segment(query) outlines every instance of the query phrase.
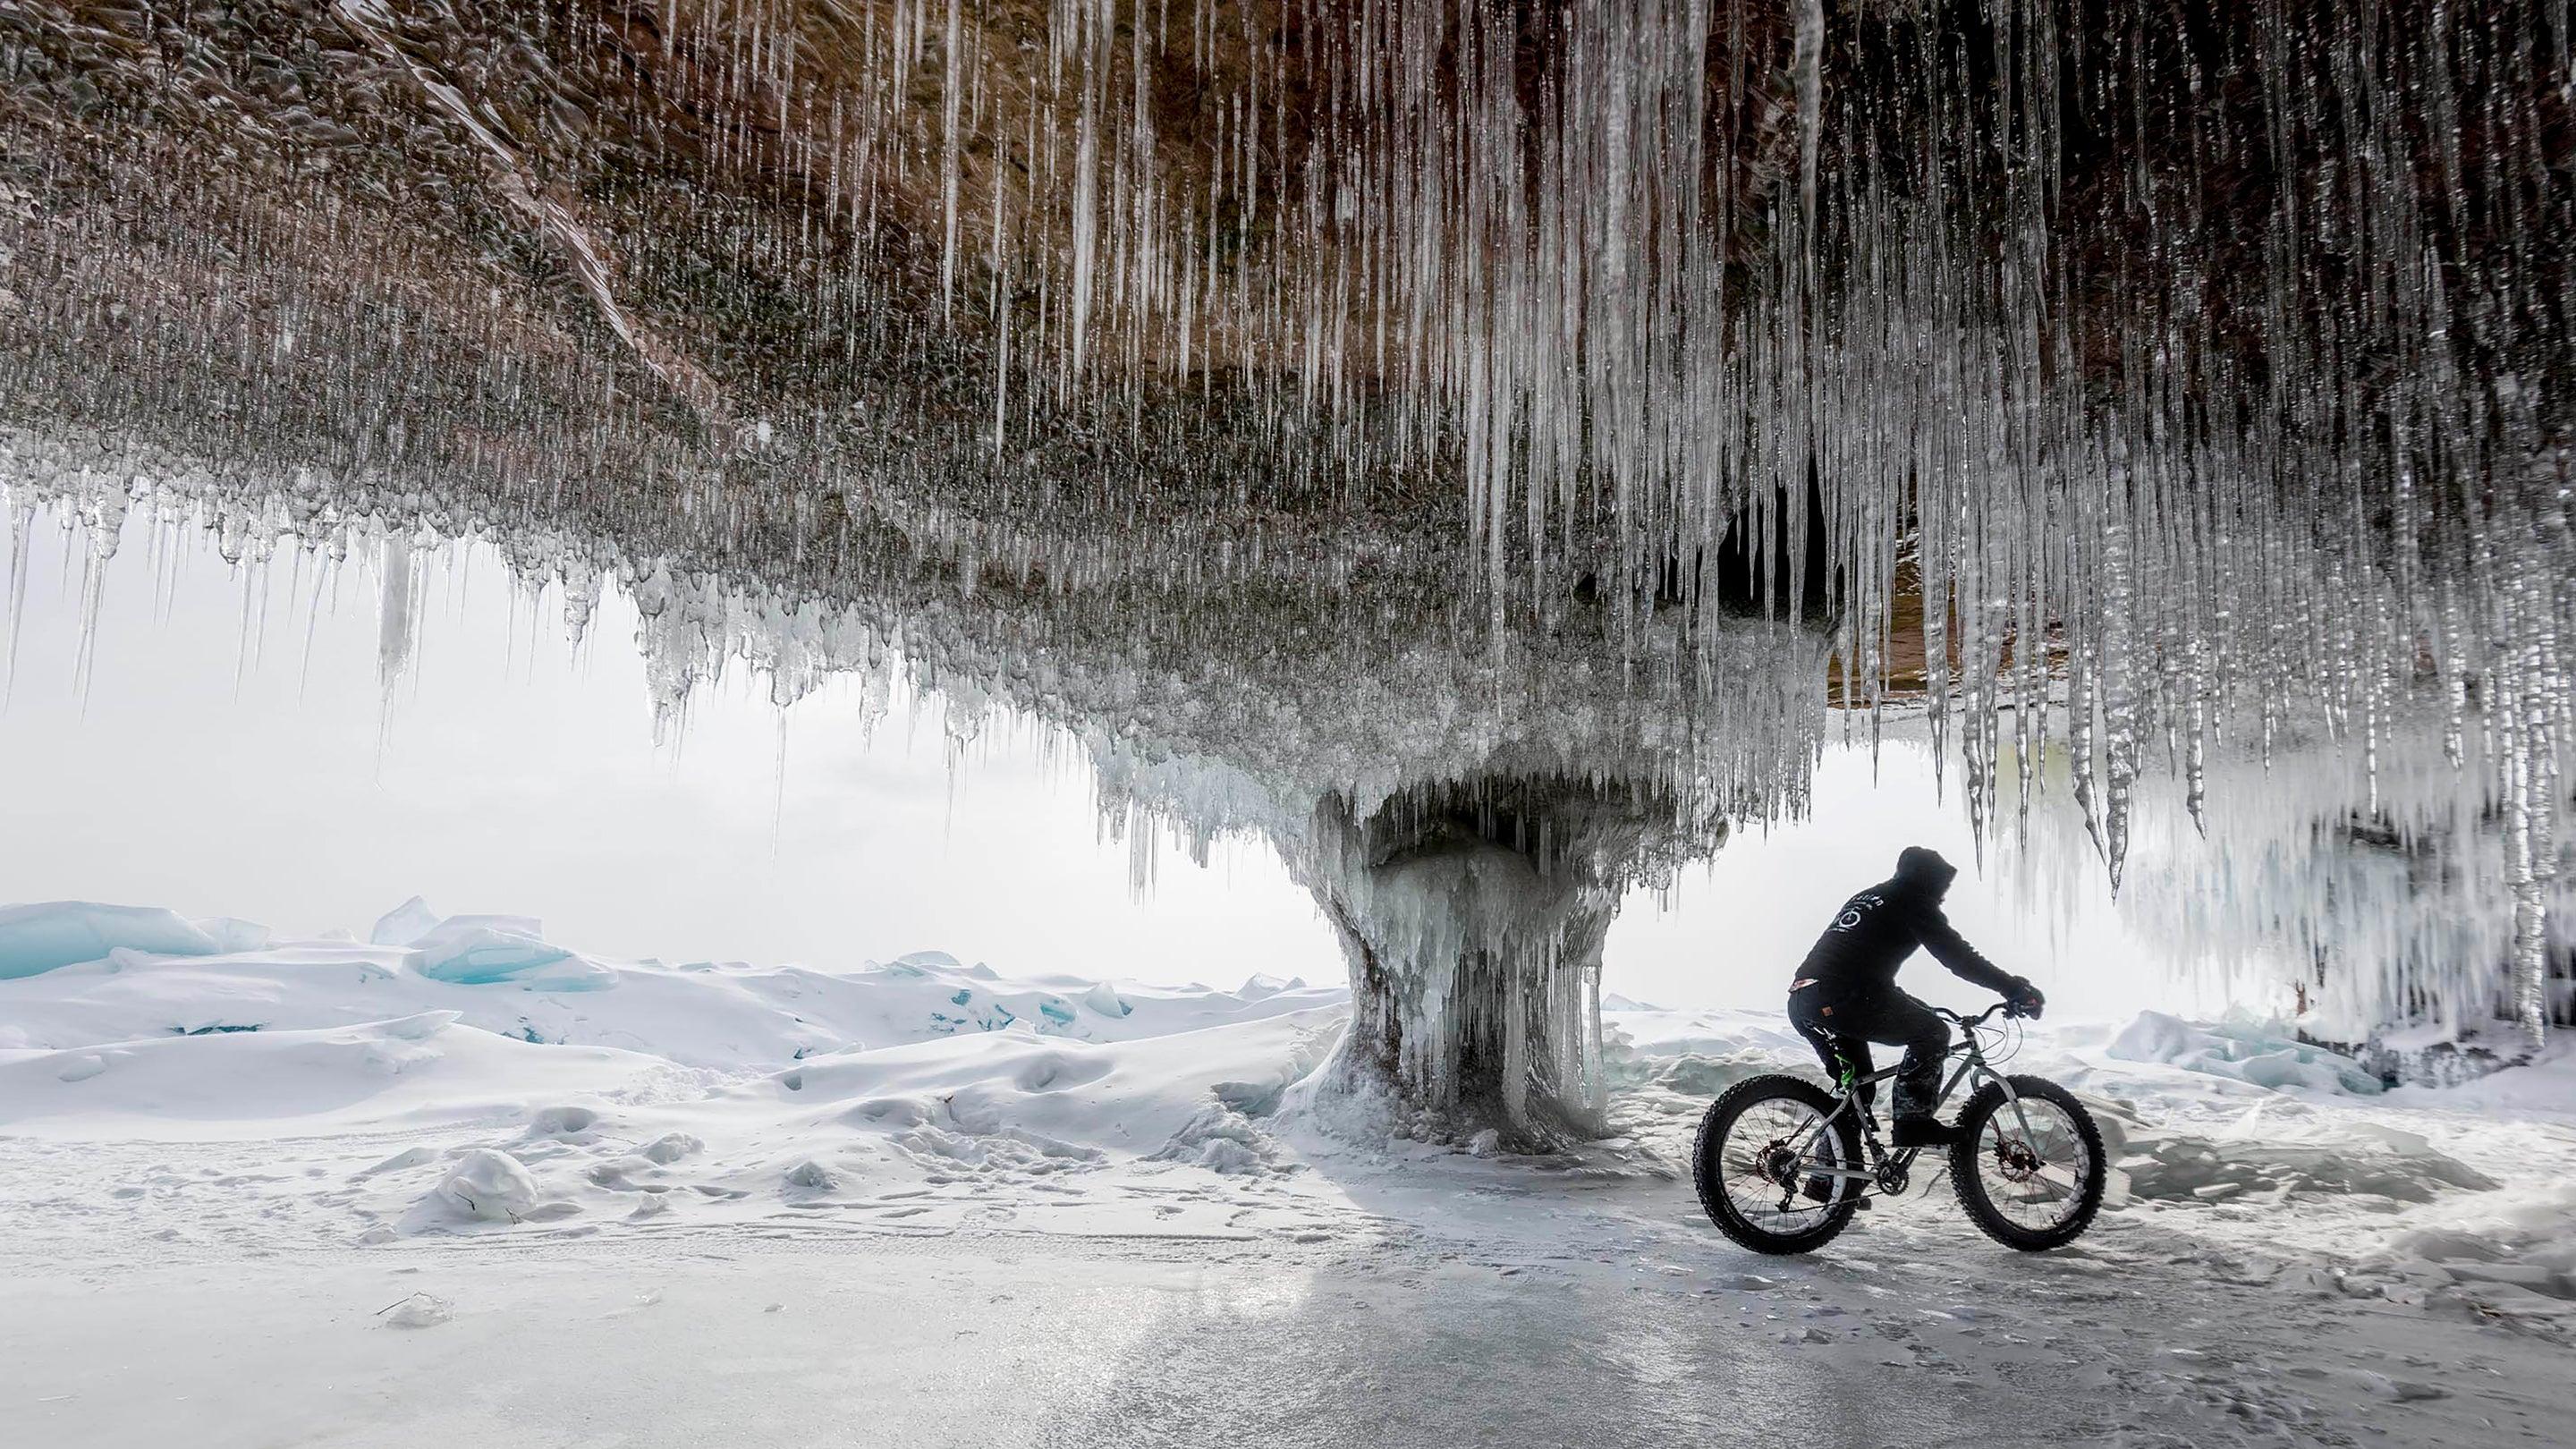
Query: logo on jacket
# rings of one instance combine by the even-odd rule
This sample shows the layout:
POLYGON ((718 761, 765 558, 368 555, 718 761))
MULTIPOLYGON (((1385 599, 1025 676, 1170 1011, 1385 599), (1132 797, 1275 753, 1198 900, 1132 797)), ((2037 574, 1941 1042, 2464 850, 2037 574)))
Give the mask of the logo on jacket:
POLYGON ((1869 912, 1873 911, 1883 904, 1883 898, 1873 893, 1864 892, 1851 898, 1828 930, 1835 932, 1846 932, 1857 928, 1869 912))

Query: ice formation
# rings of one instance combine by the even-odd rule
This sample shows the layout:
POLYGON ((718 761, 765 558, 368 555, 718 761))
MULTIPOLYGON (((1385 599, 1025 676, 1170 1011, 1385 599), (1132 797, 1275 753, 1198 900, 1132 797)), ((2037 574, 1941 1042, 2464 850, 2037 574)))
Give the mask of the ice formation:
POLYGON ((198 925, 165 909, 80 902, 51 902, 25 905, 0 905, 0 979, 30 976, 75 963, 100 960, 120 948, 166 955, 211 955, 231 948, 198 925))
MULTIPOLYGON (((1798 802, 1828 693, 1865 709, 1918 686, 1988 829, 2064 757, 2063 788, 2113 879, 2134 875, 2140 796, 2163 770, 2198 825, 2229 762, 2325 757, 2294 814, 2445 859, 2477 837, 2475 954, 2373 927, 2343 969, 2393 981, 2365 999, 2401 1019, 2435 996, 2545 1032, 2576 652, 2567 462, 2576 214, 2566 15, 2539 0, 1916 4, 1199 0, 1183 6, 699 0, 665 6, 153 1, 0 9, 0 406, 13 552, 42 500, 76 523, 93 600, 134 505, 200 518, 250 568, 283 546, 378 555, 389 680, 411 657, 413 576, 440 538, 480 532, 561 593, 576 634, 605 580, 635 591, 664 708, 733 656, 769 666, 778 696, 893 649, 961 694, 1039 710, 1092 742, 1112 792, 1205 830, 1268 830, 1329 900, 1389 902, 1353 941, 1412 931, 1443 891, 1449 937, 1515 940, 1511 985, 1454 995, 1486 948, 1394 949, 1408 1052, 1465 1061, 1470 996, 1535 1029, 1561 1016, 1585 952, 1582 896, 1656 868, 1661 843, 1556 883, 1552 923, 1497 918, 1482 878, 1546 856, 1515 840, 1445 885, 1340 850, 1391 803, 1563 777, 1590 801, 1669 801, 1670 842, 1798 802), (2396 774, 2423 766, 2445 805, 2391 809, 2396 774)), ((1556 1050, 1538 1038, 1507 1069, 1506 1109, 1556 1050)))

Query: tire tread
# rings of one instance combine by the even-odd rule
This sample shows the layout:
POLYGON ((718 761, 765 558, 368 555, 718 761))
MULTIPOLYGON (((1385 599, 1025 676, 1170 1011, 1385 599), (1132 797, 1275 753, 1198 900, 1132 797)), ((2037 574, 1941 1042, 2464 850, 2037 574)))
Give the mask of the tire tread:
MULTIPOLYGON (((1741 1217, 1716 1178, 1716 1160, 1726 1132, 1754 1102, 1787 1096, 1821 1112, 1832 1112, 1836 1099, 1816 1084, 1795 1076, 1768 1074, 1737 1082, 1711 1104, 1701 1121, 1691 1153, 1693 1183, 1704 1209, 1723 1233, 1740 1246, 1769 1255, 1792 1255, 1812 1251, 1830 1242, 1848 1226, 1857 1210, 1859 1193, 1848 1193, 1823 1213, 1815 1227, 1798 1234, 1777 1234, 1758 1227, 1741 1217)), ((1834 1124, 1847 1162, 1860 1164, 1858 1127, 1847 1117, 1834 1124)))
POLYGON ((2018 1096, 2047 1100, 2069 1116, 2090 1156, 2092 1169, 2081 1190, 2078 1209, 2067 1221, 2045 1231, 2028 1230, 2007 1220, 1987 1196, 1978 1169, 1978 1153, 1987 1119, 2004 1106, 2003 1094, 1992 1082, 1979 1089, 1958 1117, 1959 1137, 1950 1149, 1950 1175, 1963 1211, 1978 1228, 1995 1241, 2019 1251, 2044 1251, 2070 1243, 2087 1229, 2099 1210, 2107 1179, 2108 1165, 2099 1126, 2072 1093, 2055 1083, 2033 1076, 2013 1075, 2006 1078, 2018 1096))

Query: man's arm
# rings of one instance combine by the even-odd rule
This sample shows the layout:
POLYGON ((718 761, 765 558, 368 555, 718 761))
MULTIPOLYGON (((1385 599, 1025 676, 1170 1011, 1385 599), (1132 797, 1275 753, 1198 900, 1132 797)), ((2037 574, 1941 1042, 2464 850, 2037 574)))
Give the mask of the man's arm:
POLYGON ((1918 941, 1932 956, 1953 973, 1973 983, 2009 997, 2026 984, 1985 958, 1950 925, 1937 905, 1926 902, 1918 906, 1914 921, 1918 941))

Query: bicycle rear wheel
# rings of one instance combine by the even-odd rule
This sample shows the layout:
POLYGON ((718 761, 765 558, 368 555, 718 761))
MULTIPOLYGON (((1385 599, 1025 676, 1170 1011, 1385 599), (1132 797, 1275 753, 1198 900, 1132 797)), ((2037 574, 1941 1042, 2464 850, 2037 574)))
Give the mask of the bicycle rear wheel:
POLYGON ((1694 1182, 1703 1205, 1722 1232, 1741 1246, 1765 1254, 1797 1254, 1819 1248, 1843 1231, 1856 1211, 1863 1184, 1859 1179, 1816 1175, 1815 1169, 1858 1170, 1863 1166, 1859 1133, 1852 1113, 1833 1118, 1837 1100, 1815 1084, 1792 1076, 1753 1077, 1732 1087, 1710 1106, 1701 1123, 1693 1154, 1694 1182))
POLYGON ((2098 1210, 2106 1180, 2105 1148, 2097 1124, 2070 1092, 2042 1078, 2017 1075, 2006 1078, 2016 1099, 2008 1102, 1999 1086, 1990 1082, 1962 1110, 1950 1161, 1955 1190, 1968 1217, 1991 1238, 2017 1250, 2036 1251, 2065 1245, 2086 1230, 2098 1210))

